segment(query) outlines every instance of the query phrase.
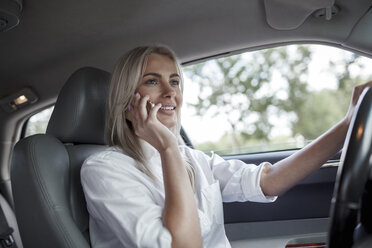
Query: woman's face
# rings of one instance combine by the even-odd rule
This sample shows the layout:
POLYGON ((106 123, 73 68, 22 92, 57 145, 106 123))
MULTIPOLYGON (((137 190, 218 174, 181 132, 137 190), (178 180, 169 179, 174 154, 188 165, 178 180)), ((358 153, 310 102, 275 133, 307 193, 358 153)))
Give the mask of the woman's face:
POLYGON ((172 128, 176 126, 178 114, 180 111, 182 103, 182 95, 180 86, 181 82, 181 79, 175 63, 168 56, 157 54, 151 54, 148 58, 146 68, 145 68, 136 91, 142 96, 149 95, 150 101, 154 104, 162 103, 162 106, 157 115, 158 120, 168 128, 172 128))

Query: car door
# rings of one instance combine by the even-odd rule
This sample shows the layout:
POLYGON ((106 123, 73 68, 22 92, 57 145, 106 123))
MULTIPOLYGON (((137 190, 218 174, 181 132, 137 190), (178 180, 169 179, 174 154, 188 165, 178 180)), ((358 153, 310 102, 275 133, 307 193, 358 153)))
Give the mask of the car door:
MULTIPOLYGON (((274 203, 264 203, 244 202, 224 203, 224 213, 226 233, 231 243, 232 247, 286 247, 286 245, 293 245, 289 247, 302 247, 306 244, 325 244, 329 225, 330 207, 340 154, 339 152, 332 158, 320 169, 277 198, 274 203)), ((258 164, 262 162, 267 161, 274 163, 291 155, 297 151, 281 151, 276 152, 246 155, 227 156, 226 159, 240 159, 247 163, 251 163, 258 164)))

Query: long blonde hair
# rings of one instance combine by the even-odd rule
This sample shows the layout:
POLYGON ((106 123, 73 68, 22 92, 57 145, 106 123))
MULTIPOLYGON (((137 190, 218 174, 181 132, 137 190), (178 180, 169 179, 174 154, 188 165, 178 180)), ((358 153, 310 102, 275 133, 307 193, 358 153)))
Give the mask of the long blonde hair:
MULTIPOLYGON (((174 62, 181 77, 180 83, 181 93, 183 93, 183 86, 184 88, 182 73, 179 62, 174 52, 166 46, 141 46, 133 49, 124 54, 119 60, 115 66, 112 75, 108 95, 106 122, 106 134, 109 145, 121 148, 125 153, 136 161, 140 170, 154 180, 157 180, 148 167, 148 162, 146 158, 138 136, 135 135, 130 121, 126 119, 126 112, 133 99, 144 69, 146 66, 148 56, 152 54, 158 54, 167 56, 174 62)), ((191 165, 185 161, 185 167, 189 176, 191 184, 194 188, 195 174, 194 169, 191 165)), ((177 127, 174 131, 180 143, 183 141, 180 135, 181 122, 179 113, 177 120, 177 127)))

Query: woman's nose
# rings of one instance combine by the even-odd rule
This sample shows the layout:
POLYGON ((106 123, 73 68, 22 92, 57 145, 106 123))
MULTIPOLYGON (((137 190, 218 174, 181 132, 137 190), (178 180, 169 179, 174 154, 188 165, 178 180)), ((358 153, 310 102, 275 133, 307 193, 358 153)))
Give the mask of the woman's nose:
POLYGON ((163 89, 163 93, 164 97, 172 97, 176 96, 176 92, 174 88, 169 84, 167 83, 168 84, 164 84, 163 89))

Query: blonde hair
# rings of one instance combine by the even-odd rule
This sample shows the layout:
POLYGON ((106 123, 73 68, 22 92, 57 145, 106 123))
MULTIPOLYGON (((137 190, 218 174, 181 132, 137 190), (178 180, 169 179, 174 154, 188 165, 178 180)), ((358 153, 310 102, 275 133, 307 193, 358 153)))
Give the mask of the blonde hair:
MULTIPOLYGON (((140 46, 129 51, 121 57, 115 66, 112 75, 108 95, 106 122, 106 134, 109 145, 121 148, 125 153, 136 161, 139 169, 144 173, 157 182, 156 178, 149 169, 147 159, 145 155, 139 139, 135 134, 130 121, 126 119, 126 112, 129 106, 132 102, 143 72, 146 65, 148 56, 152 54, 158 54, 166 56, 174 61, 181 78, 180 83, 181 92, 183 92, 183 81, 181 68, 174 52, 166 46, 140 46)), ((195 174, 194 169, 189 163, 185 161, 185 167, 189 176, 191 184, 194 189, 195 174)), ((180 135, 180 113, 177 117, 177 126, 175 130, 172 130, 178 138, 180 145, 183 141, 180 135)))

